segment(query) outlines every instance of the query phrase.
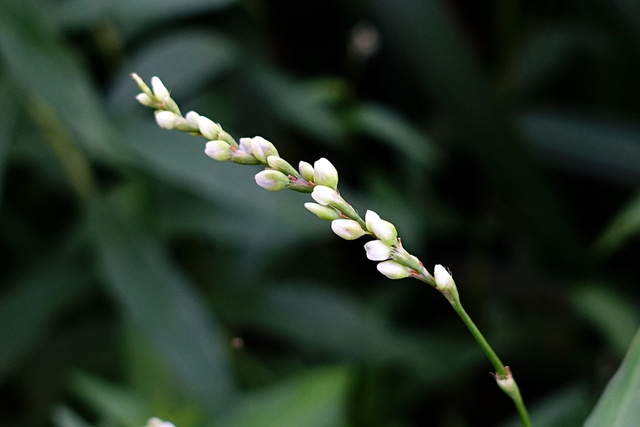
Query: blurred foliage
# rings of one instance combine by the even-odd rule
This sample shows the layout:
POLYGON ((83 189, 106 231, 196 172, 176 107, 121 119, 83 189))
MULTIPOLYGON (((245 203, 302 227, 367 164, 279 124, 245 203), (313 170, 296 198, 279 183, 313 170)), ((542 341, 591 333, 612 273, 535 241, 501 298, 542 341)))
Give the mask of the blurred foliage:
MULTIPOLYGON (((461 2, 428 0, 291 2, 280 0, 101 0, 2 0, 0 12, 0 426, 140 426, 152 415, 170 420, 178 426, 465 426, 516 425, 513 407, 488 375, 489 365, 444 299, 415 280, 388 281, 364 257, 362 242, 344 242, 301 206, 309 198, 293 192, 269 193, 254 185, 255 168, 215 162, 203 155, 204 141, 156 128, 151 112, 134 102, 137 89, 128 74, 161 77, 185 111, 192 109, 219 122, 236 137, 262 135, 275 143, 284 158, 294 163, 328 157, 341 173, 341 191, 359 210, 372 209, 396 224, 407 248, 430 265, 441 263, 453 269, 465 306, 505 362, 512 367, 537 426, 581 426, 619 365, 639 325, 640 139, 640 10, 635 2, 594 0, 461 2)), ((588 424, 626 426, 637 417, 639 339, 588 424)))

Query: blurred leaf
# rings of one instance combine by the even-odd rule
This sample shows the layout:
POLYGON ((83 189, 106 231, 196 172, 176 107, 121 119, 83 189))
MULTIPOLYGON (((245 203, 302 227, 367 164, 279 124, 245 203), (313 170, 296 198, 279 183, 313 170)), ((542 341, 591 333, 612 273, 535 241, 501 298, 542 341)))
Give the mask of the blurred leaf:
MULTIPOLYGON (((138 50, 128 63, 126 73, 119 77, 110 92, 110 106, 116 112, 129 111, 133 108, 141 108, 133 98, 138 92, 137 87, 131 78, 130 73, 135 72, 148 82, 151 76, 158 75, 174 94, 178 94, 182 98, 186 98, 190 93, 209 81, 215 79, 235 65, 240 53, 237 46, 229 38, 209 32, 191 30, 182 32, 173 32, 166 36, 154 40, 150 44, 138 50)), ((153 119, 152 114, 148 114, 149 120, 153 119)))
POLYGON ((145 26, 155 22, 215 10, 232 4, 235 0, 182 0, 178 2, 170 0, 138 0, 134 1, 120 0, 102 0, 98 2, 91 0, 66 0, 61 3, 56 11, 56 18, 68 27, 76 29, 96 25, 102 21, 114 19, 126 30, 130 32, 140 29, 145 26))
POLYGON ((3 294, 0 300, 0 363, 0 378, 4 377, 18 364, 38 345, 43 341, 53 326, 52 319, 74 298, 79 296, 84 285, 80 274, 72 274, 67 263, 60 262, 56 264, 45 264, 29 277, 17 283, 10 284, 11 291, 3 294))
POLYGON ((622 364, 605 389, 594 409, 584 425, 586 427, 627 427, 636 426, 640 417, 640 374, 640 330, 638 330, 624 359, 622 364))
POLYGON ((617 293, 611 284, 605 283, 592 283, 577 287, 571 294, 571 298, 575 307, 592 326, 599 331, 606 340, 610 348, 620 356, 624 355, 640 324, 640 314, 636 306, 629 299, 617 293))
POLYGON ((519 55, 510 66, 509 75, 506 76, 504 85, 510 90, 515 90, 520 96, 534 94, 541 89, 554 84, 562 77, 564 71, 571 72, 570 68, 576 61, 582 57, 596 58, 601 61, 603 57, 610 56, 612 51, 616 46, 610 35, 597 26, 589 25, 580 25, 573 22, 562 22, 545 28, 536 34, 529 36, 519 55))
POLYGON ((2 115, 0 115, 0 212, 2 206, 5 172, 6 158, 10 142, 12 139, 15 128, 16 119, 18 110, 13 105, 15 102, 15 95, 9 85, 4 75, 0 76, 0 111, 2 111, 2 115))
POLYGON ((293 378, 270 387, 264 390, 254 392, 242 400, 240 405, 233 412, 230 418, 220 425, 227 427, 334 427, 345 425, 346 421, 348 395, 351 375, 348 369, 344 367, 327 367, 308 371, 293 378))
MULTIPOLYGON (((540 401, 528 405, 530 413, 532 424, 537 427, 577 427, 581 426, 589 409, 588 395, 584 386, 572 386, 554 392, 540 401)), ((514 419, 501 425, 503 427, 522 427, 520 419, 514 419)))
POLYGON ((115 423, 122 426, 138 427, 146 422, 150 415, 149 407, 131 392, 123 387, 114 385, 100 379, 87 374, 76 374, 73 379, 72 383, 72 387, 79 398, 83 400, 98 414, 98 418, 102 420, 107 420, 111 424, 115 423))
POLYGON ((636 49, 640 44, 640 5, 638 2, 630 0, 602 0, 603 8, 608 12, 614 12, 616 18, 615 22, 620 24, 635 37, 636 49))
POLYGON ((90 424, 85 421, 76 413, 66 406, 57 406, 54 411, 52 417, 53 424, 57 427, 90 427, 90 424))
POLYGON ((398 61, 409 69, 416 78, 421 90, 433 98, 446 113, 456 131, 465 138, 470 149, 474 151, 484 172, 500 194, 508 200, 520 217, 520 222, 525 220, 532 225, 539 234, 547 240, 547 246, 560 258, 572 262, 581 252, 571 223, 537 167, 528 156, 516 130, 512 119, 497 101, 487 81, 469 55, 453 24, 438 1, 401 0, 394 2, 383 0, 367 0, 373 10, 378 24, 394 46, 398 61))
POLYGON ((176 426, 195 426, 204 425, 203 421, 209 416, 204 407, 183 394, 175 386, 176 382, 171 374, 167 364, 157 357, 153 347, 139 333, 129 330, 126 333, 126 351, 128 366, 128 383, 137 396, 143 397, 147 407, 150 411, 147 416, 151 415, 170 420, 176 426))
POLYGON ((542 152, 548 161, 569 170, 592 176, 599 176, 609 180, 635 185, 640 184, 640 128, 629 123, 615 122, 598 116, 574 113, 568 115, 566 111, 540 111, 527 113, 521 116, 521 123, 534 147, 542 152))
POLYGON ((336 102, 339 98, 340 87, 337 81, 332 81, 321 79, 313 81, 296 81, 263 65, 252 67, 250 73, 247 73, 250 82, 257 92, 268 105, 270 110, 284 125, 291 126, 307 135, 334 146, 344 141, 346 135, 346 131, 336 108, 336 102))
POLYGON ((473 346, 460 345, 451 339, 444 341, 422 337, 418 340, 392 328, 383 317, 378 316, 353 299, 330 290, 325 286, 314 285, 300 281, 292 284, 274 283, 265 288, 265 294, 258 298, 244 298, 242 306, 236 307, 227 315, 236 317, 242 323, 287 338, 302 348, 331 354, 341 359, 356 360, 369 365, 380 366, 391 364, 402 367, 414 375, 432 384, 481 359, 481 354, 472 350, 473 346))
POLYGON ((102 105, 87 75, 86 71, 72 52, 61 40, 58 32, 51 23, 31 1, 6 0, 0 3, 0 54, 10 76, 26 96, 34 97, 49 106, 72 133, 78 136, 95 155, 107 155, 113 158, 121 158, 123 150, 121 146, 117 152, 115 149, 116 139, 102 105))
POLYGON ((415 163, 428 170, 434 170, 442 155, 435 144, 425 135, 409 123, 402 117, 383 106, 370 103, 364 103, 355 108, 354 119, 356 126, 360 132, 378 140, 406 157, 407 161, 415 163))
POLYGON ((637 236, 640 231, 640 192, 633 199, 622 208, 605 229, 594 243, 593 248, 597 255, 604 256, 609 256, 619 249, 630 239, 637 236))
POLYGON ((221 413, 234 398, 235 389, 227 359, 221 347, 220 332, 188 281, 175 267, 157 243, 150 240, 120 218, 116 212, 103 202, 97 200, 89 211, 90 230, 96 240, 100 265, 107 287, 137 329, 149 339, 158 353, 171 367, 177 377, 177 381, 196 398, 216 412, 221 413))

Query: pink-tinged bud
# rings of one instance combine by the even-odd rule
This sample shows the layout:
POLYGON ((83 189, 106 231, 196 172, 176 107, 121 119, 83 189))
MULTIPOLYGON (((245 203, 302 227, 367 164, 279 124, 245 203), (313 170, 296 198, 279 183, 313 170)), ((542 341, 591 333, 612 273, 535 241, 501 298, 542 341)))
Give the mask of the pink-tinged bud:
POLYGON ((456 287, 455 283, 451 275, 447 269, 438 263, 434 268, 434 277, 436 286, 439 290, 446 291, 457 288, 456 287))
POLYGON ((200 115, 197 119, 198 128, 201 134, 206 138, 212 140, 217 140, 222 130, 221 126, 208 118, 200 115))
POLYGON ((394 261, 389 260, 377 264, 377 270, 388 278, 391 279, 399 279, 409 277, 412 271, 407 267, 400 264, 394 261))
POLYGON ((170 94, 168 90, 161 81, 158 77, 155 76, 151 78, 151 86, 155 97, 162 102, 166 102, 171 100, 170 94))
POLYGON ((244 137, 239 139, 239 150, 245 152, 245 153, 253 155, 251 144, 252 140, 252 138, 244 137))
POLYGON ((156 111, 155 116, 156 121, 159 127, 170 130, 175 128, 179 123, 181 118, 176 114, 172 112, 168 111, 156 111))
POLYGON ((298 169, 301 175, 306 181, 310 181, 313 182, 314 176, 314 170, 313 166, 309 163, 304 161, 300 161, 299 163, 299 167, 298 169))
POLYGON ((364 247, 366 251, 366 255, 369 260, 376 261, 381 261, 388 260, 391 256, 392 251, 392 247, 380 240, 373 240, 366 243, 364 247))
POLYGON ((365 220, 367 228, 379 239, 391 246, 397 245, 397 230, 393 224, 380 218, 378 214, 373 211, 368 210, 365 215, 365 220))
POLYGON ((335 190, 337 189, 338 181, 338 173, 335 167, 325 158, 321 158, 314 163, 313 171, 314 170, 313 182, 318 185, 323 185, 334 189, 335 190))
POLYGON ((362 236, 366 233, 362 228, 359 223, 353 220, 349 219, 336 219, 331 222, 331 227, 334 233, 340 237, 347 240, 354 240, 362 236))
POLYGON ((254 156, 262 163, 267 163, 267 157, 272 156, 279 156, 278 152, 274 145, 270 142, 262 137, 258 136, 251 138, 251 149, 254 156))
POLYGON ((217 140, 207 142, 205 150, 205 154, 214 159, 220 161, 225 161, 230 160, 232 155, 232 151, 228 143, 224 141, 217 140))
POLYGON ((329 187, 324 186, 320 185, 316 185, 313 190, 311 195, 314 200, 321 205, 326 206, 333 204, 341 198, 337 191, 329 187))
POLYGON ((323 206, 319 204, 311 202, 304 203, 305 208, 314 214, 321 219, 331 221, 336 220, 340 218, 340 214, 335 209, 328 206, 323 206))
POLYGON ((289 178, 284 174, 282 172, 270 169, 262 171, 255 175, 255 180, 257 184, 261 187, 270 191, 277 191, 281 190, 286 187, 289 183, 289 178))

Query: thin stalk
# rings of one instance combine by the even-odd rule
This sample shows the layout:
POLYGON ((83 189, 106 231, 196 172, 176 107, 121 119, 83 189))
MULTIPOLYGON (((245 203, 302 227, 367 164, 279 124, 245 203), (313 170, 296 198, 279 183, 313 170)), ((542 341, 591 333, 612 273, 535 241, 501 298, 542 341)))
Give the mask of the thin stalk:
POLYGON ((453 308, 467 327, 495 369, 496 380, 500 388, 513 400, 522 423, 524 427, 531 427, 531 423, 529 415, 517 385, 509 367, 505 366, 462 306, 459 299, 449 300, 453 308))

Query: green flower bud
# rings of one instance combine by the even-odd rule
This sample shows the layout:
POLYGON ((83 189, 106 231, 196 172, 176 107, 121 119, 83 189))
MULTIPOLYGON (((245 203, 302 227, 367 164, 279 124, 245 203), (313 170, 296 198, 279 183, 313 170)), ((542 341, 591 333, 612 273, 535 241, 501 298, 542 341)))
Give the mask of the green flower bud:
POLYGON ((290 175, 296 177, 300 177, 298 171, 296 171, 294 167, 285 160, 278 156, 267 156, 267 163, 270 168, 277 170, 287 175, 290 175))
POLYGON ((380 218, 374 211, 368 210, 365 215, 365 220, 368 230, 372 232, 376 237, 391 246, 395 246, 397 243, 397 232, 395 226, 391 223, 380 218))
POLYGON ((314 174, 313 181, 318 185, 323 185, 337 190, 338 180, 338 173, 335 167, 325 158, 321 158, 314 163, 314 174))
POLYGON ((154 97, 153 93, 146 83, 135 73, 132 73, 131 76, 134 80, 142 92, 152 98, 154 97))
POLYGON ((205 154, 214 159, 220 161, 226 161, 231 159, 232 155, 232 151, 228 143, 224 141, 217 140, 213 140, 206 143, 205 154))
POLYGON ((328 206, 323 206, 319 204, 311 202, 304 203, 305 208, 314 214, 321 219, 326 220, 332 221, 341 218, 339 212, 332 208, 328 206))
POLYGON ((391 279, 399 279, 408 277, 411 275, 411 271, 409 268, 394 261, 389 260, 377 264, 377 270, 388 278, 391 279))
POLYGON ((314 170, 313 166, 309 163, 308 162, 300 161, 298 170, 303 178, 308 181, 313 182, 314 176, 314 170))
POLYGON ((272 156, 279 156, 278 152, 274 145, 270 142, 262 137, 258 136, 251 138, 251 150, 253 155, 262 163, 267 163, 267 157, 272 156))
POLYGON ((369 260, 376 261, 381 261, 388 260, 391 256, 392 251, 392 247, 380 240, 373 240, 366 243, 364 247, 366 251, 366 255, 369 260))
POLYGON ((239 164, 248 165, 257 165, 262 163, 251 154, 239 149, 232 152, 231 162, 239 164))
POLYGON ((262 171, 255 175, 255 180, 257 184, 261 187, 270 191, 277 191, 281 190, 287 186, 289 182, 289 179, 286 175, 279 171, 270 169, 267 169, 262 171))
POLYGON ((411 269, 420 273, 424 273, 429 274, 424 267, 419 259, 407 252, 404 248, 400 247, 394 247, 391 255, 391 259, 411 269))
POLYGON ((336 219, 331 222, 331 227, 334 233, 340 237, 347 240, 354 240, 362 236, 366 233, 362 228, 359 223, 353 220, 349 219, 336 219))

